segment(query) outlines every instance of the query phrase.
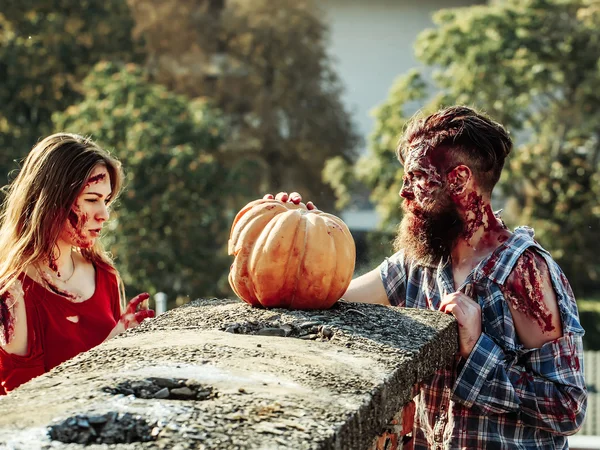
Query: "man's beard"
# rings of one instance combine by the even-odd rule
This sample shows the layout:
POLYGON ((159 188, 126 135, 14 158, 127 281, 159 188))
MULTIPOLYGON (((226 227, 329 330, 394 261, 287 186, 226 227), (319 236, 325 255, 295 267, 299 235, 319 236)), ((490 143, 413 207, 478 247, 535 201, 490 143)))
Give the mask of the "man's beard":
POLYGON ((406 199, 402 205, 404 215, 398 228, 398 232, 393 244, 395 252, 403 248, 407 260, 428 266, 436 266, 442 258, 449 257, 454 246, 465 229, 465 224, 456 206, 452 200, 442 194, 442 198, 436 199, 433 207, 427 210, 417 208, 413 205, 408 206, 406 199))

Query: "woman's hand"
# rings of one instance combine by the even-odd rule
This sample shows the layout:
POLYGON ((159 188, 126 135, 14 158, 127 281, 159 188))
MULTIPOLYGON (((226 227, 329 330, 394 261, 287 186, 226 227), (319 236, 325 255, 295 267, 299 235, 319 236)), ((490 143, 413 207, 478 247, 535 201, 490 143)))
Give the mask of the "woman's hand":
POLYGON ((107 340, 125 331, 130 328, 136 328, 141 322, 147 318, 151 318, 155 316, 155 311, 148 308, 147 300, 151 296, 147 293, 142 293, 132 299, 128 304, 125 312, 121 316, 117 324, 106 339, 107 340))
MULTIPOLYGON (((262 199, 275 199, 284 202, 288 202, 288 201, 297 205, 302 202, 302 198, 300 194, 296 192, 293 192, 289 194, 285 192, 279 192, 275 197, 271 194, 266 194, 262 199)), ((307 210, 317 210, 317 207, 310 201, 306 203, 307 210)))

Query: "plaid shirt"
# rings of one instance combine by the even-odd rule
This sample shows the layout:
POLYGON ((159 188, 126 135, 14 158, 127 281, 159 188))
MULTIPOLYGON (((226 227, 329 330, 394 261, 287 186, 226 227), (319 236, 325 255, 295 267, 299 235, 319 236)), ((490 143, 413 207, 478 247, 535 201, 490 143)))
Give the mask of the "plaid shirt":
MULTIPOLYGON (((512 236, 474 269, 459 290, 468 293, 479 302, 482 312, 482 334, 467 360, 457 357, 455 362, 422 383, 416 402, 414 437, 415 449, 567 449, 568 445, 566 436, 575 433, 580 427, 585 416, 587 397, 583 373, 582 342, 583 330, 579 322, 576 301, 564 274, 548 253, 535 242, 532 228, 518 227, 512 236), (535 349, 525 349, 519 342, 508 306, 500 289, 525 249, 536 250, 547 263, 558 301, 564 336, 535 349), (496 258, 494 266, 485 265, 492 258, 496 258)), ((391 305, 438 310, 442 294, 455 292, 450 260, 441 261, 437 268, 418 265, 406 260, 401 250, 381 264, 380 273, 391 305)))

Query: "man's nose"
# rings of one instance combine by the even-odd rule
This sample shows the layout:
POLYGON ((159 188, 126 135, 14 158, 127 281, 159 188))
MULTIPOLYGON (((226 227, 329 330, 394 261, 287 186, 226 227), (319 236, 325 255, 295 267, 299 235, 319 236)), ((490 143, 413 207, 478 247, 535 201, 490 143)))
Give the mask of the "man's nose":
POLYGON ((401 189, 399 193, 400 197, 401 197, 408 200, 414 200, 414 194, 410 185, 411 184, 406 181, 404 181, 401 189))

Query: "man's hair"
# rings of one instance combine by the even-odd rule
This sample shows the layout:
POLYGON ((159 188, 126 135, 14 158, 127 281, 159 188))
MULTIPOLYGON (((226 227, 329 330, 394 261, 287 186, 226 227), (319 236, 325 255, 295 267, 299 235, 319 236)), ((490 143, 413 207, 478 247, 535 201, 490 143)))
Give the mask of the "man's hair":
POLYGON ((478 184, 485 192, 490 193, 498 181, 506 159, 512 148, 512 141, 506 129, 500 124, 473 109, 463 106, 453 106, 441 110, 425 118, 413 118, 409 123, 397 149, 398 158, 402 164, 412 149, 420 148, 428 153, 432 152, 443 151, 446 168, 450 169, 462 163, 470 168, 478 184))

